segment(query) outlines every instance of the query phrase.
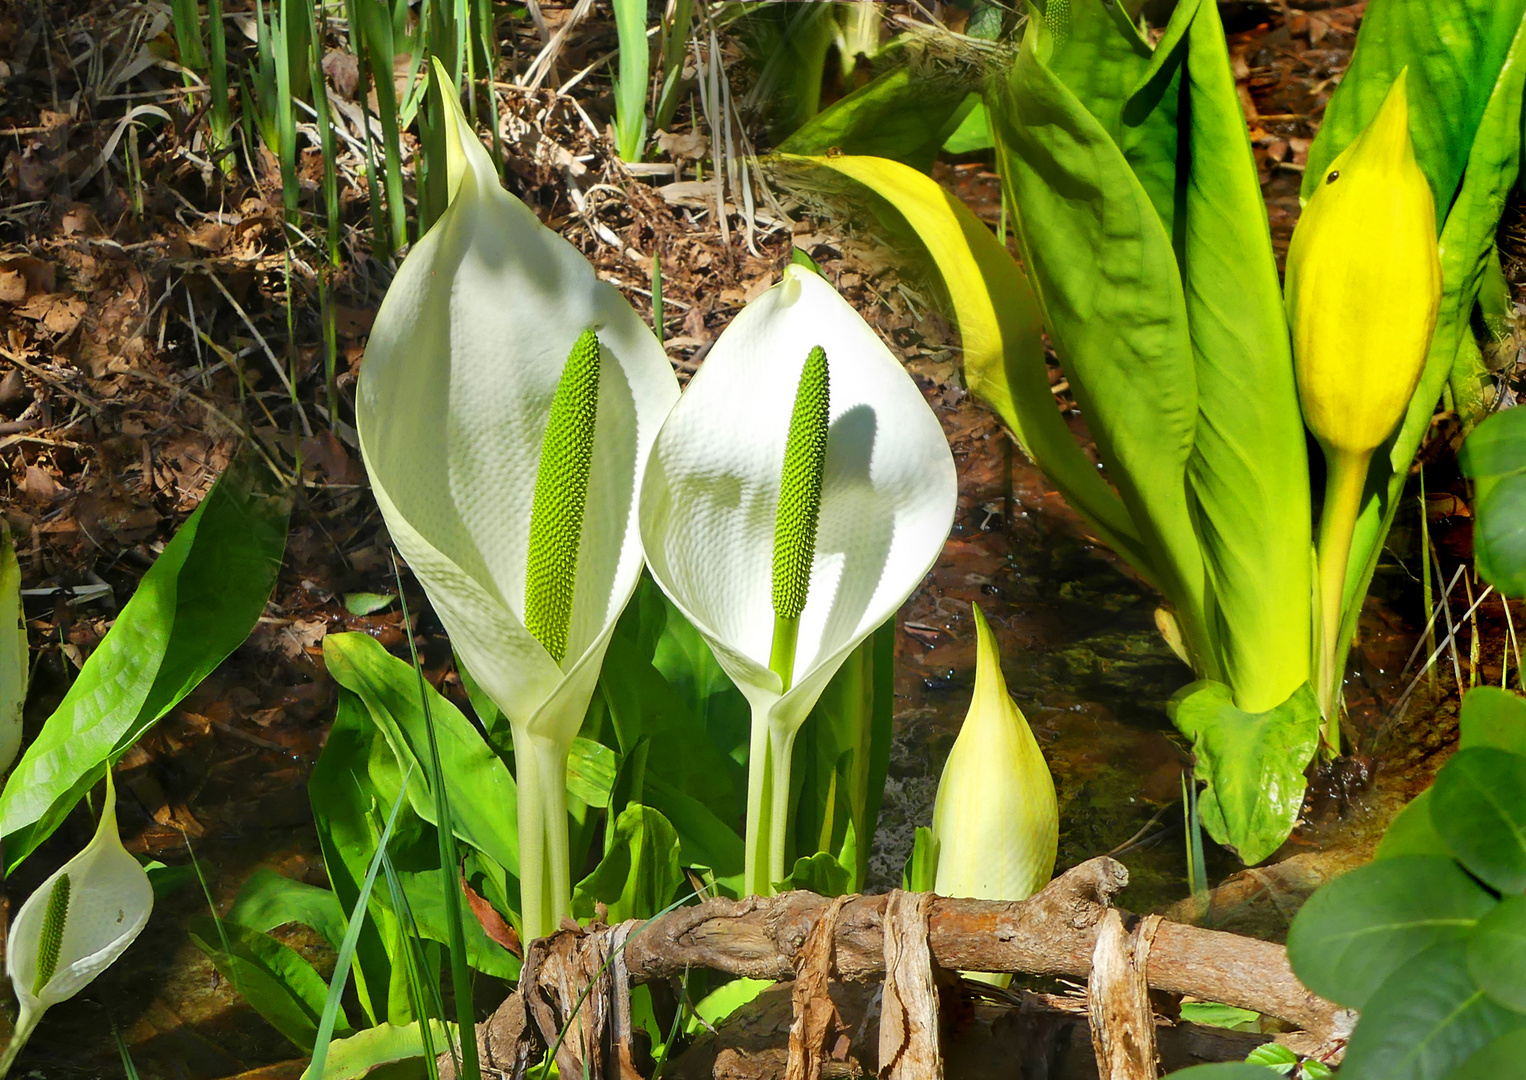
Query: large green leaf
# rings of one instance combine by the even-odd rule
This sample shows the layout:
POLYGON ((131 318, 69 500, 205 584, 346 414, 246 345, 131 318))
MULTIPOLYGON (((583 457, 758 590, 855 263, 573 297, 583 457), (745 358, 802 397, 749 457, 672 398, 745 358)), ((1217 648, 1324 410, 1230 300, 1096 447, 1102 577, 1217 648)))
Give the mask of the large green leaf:
POLYGON ((1038 301, 1022 267, 969 208, 931 179, 897 163, 872 158, 844 156, 815 159, 814 164, 840 173, 874 193, 877 208, 908 226, 934 263, 945 288, 960 330, 965 380, 971 391, 996 412, 1028 453, 1078 512, 1085 516, 1100 538, 1150 579, 1156 578, 1150 555, 1124 505, 1084 454, 1054 403, 1048 376, 1038 301))
POLYGON ((1526 410, 1518 407, 1490 416, 1464 441, 1459 461, 1475 486, 1475 518, 1474 543, 1477 571, 1506 596, 1526 597, 1526 410))
POLYGON ((1172 699, 1168 710, 1177 728, 1193 740, 1197 776, 1207 782, 1198 804, 1202 822, 1216 841, 1233 848, 1248 865, 1268 857, 1286 839, 1296 821, 1306 786, 1304 770, 1317 745, 1319 710, 1311 687, 1305 682, 1286 701, 1272 709, 1255 714, 1236 707, 1228 685, 1203 680, 1185 687, 1172 699))
POLYGON ((1389 0, 1372 4, 1363 19, 1349 67, 1327 107, 1304 174, 1303 194, 1306 199, 1336 156, 1372 121, 1398 72, 1407 66, 1412 104, 1410 126, 1418 160, 1431 185, 1436 200, 1438 221, 1444 220, 1465 170, 1487 105, 1526 10, 1526 0, 1389 0))
MULTIPOLYGON (((438 742, 443 775, 448 779, 456 835, 512 873, 518 873, 516 791, 513 776, 469 721, 450 702, 424 683, 438 742)), ((326 669, 340 685, 358 696, 400 763, 417 763, 408 791, 412 809, 424 821, 435 825, 435 806, 422 763, 428 754, 428 736, 420 700, 420 680, 413 666, 391 655, 374 638, 362 633, 331 634, 323 640, 326 669)))
POLYGON ((1462 1066, 1450 1074, 1448 1080, 1502 1080, 1507 1077, 1526 1076, 1526 1029, 1517 1029, 1492 1041, 1467 1059, 1462 1066))
POLYGON ((1138 0, 1117 3, 1107 0, 1049 0, 1045 7, 1040 33, 1029 41, 1044 51, 1044 62, 1116 145, 1149 198, 1168 235, 1174 232, 1177 203, 1176 135, 1182 36, 1173 30, 1189 23, 1198 0, 1184 0, 1155 50, 1144 40, 1135 21, 1141 4, 1138 0))
MULTIPOLYGON (((395 760, 358 696, 341 687, 335 720, 309 780, 308 789, 317 835, 330 884, 344 911, 354 912, 386 816, 384 804, 370 775, 373 755, 395 768, 395 760)), ((386 943, 399 940, 401 934, 396 917, 374 894, 358 933, 354 969, 361 1005, 373 1023, 387 1021, 406 1023, 413 1019, 405 986, 393 987, 394 976, 401 977, 403 966, 394 971, 386 943)), ((400 808, 397 823, 404 833, 418 833, 418 820, 400 808)))
POLYGON ((241 888, 233 906, 225 917, 228 921, 263 933, 288 923, 301 923, 318 932, 337 950, 343 939, 347 923, 345 915, 334 892, 288 878, 262 866, 253 873, 241 888))
MULTIPOLYGON (((1287 700, 1310 676, 1311 620, 1310 496, 1306 445, 1278 276, 1258 177, 1216 3, 1198 3, 1187 34, 1184 206, 1180 215, 1183 284, 1197 388, 1198 420, 1188 471, 1209 584, 1213 638, 1237 705, 1250 712, 1269 710, 1287 700)), ((1193 4, 1182 3, 1173 17, 1173 25, 1193 4)))
POLYGON ((692 706, 650 662, 643 661, 637 644, 619 632, 611 638, 600 685, 623 754, 645 737, 649 742, 647 769, 702 803, 716 813, 731 816, 739 812, 740 767, 716 746, 692 706))
POLYGON ((774 883, 776 891, 805 890, 825 896, 839 896, 850 892, 851 880, 849 871, 829 852, 822 851, 797 859, 790 873, 783 881, 774 883))
POLYGON ((1016 233, 1054 345, 1106 466, 1151 556, 1155 580, 1178 611, 1190 650, 1208 678, 1221 675, 1204 638, 1204 564, 1194 527, 1186 474, 1198 425, 1197 389, 1183 293, 1172 240, 1148 194, 1108 131, 1044 61, 1052 43, 1042 22, 1030 22, 1023 46, 1006 82, 993 83, 987 95, 1001 166, 1015 212, 1016 233))
MULTIPOLYGON (((1443 291, 1436 329, 1422 377, 1404 418, 1385 455, 1375 455, 1363 509, 1355 531, 1347 577, 1343 641, 1350 641, 1387 532, 1399 505, 1411 462, 1430 425, 1436 404, 1454 369, 1459 354, 1477 353, 1471 323, 1475 300, 1494 254, 1495 237, 1502 211, 1519 172, 1523 99, 1526 95, 1526 22, 1522 22, 1510 46, 1509 61, 1493 87, 1468 156, 1462 184, 1443 225, 1440 237, 1443 291)), ((1454 402, 1466 418, 1472 409, 1466 400, 1454 402)), ((1312 162, 1305 176, 1317 175, 1312 162)), ((1405 7, 1424 6, 1412 0, 1405 7)))
POLYGON ((678 836, 673 827, 660 812, 638 804, 629 807, 621 813, 614 826, 615 838, 608 852, 593 871, 576 886, 573 902, 574 913, 583 918, 592 917, 596 901, 606 904, 611 925, 629 919, 650 919, 671 902, 684 879, 680 865, 678 836))
POLYGON ((1451 941, 1430 947, 1397 970, 1369 1000, 1351 1037, 1340 1073, 1342 1080, 1442 1080, 1483 1046, 1526 1023, 1526 1016, 1512 1012, 1492 1002, 1469 978, 1466 963, 1466 943, 1451 941))
MULTIPOLYGON (((294 950, 259 931, 225 921, 220 926, 209 916, 196 916, 191 919, 190 936, 246 1000, 267 1021, 304 1052, 312 1051, 327 993, 327 985, 308 962, 294 950), (229 951, 223 949, 225 940, 229 951)), ((335 1030, 342 1034, 350 1034, 350 1027, 341 1019, 335 1030)))
POLYGON ((1431 795, 1432 817, 1438 831, 1470 872, 1500 892, 1519 894, 1526 891, 1526 758, 1491 747, 1476 747, 1457 752, 1438 773, 1431 795))
POLYGON ((898 161, 923 171, 929 170, 945 140, 955 131, 962 117, 961 110, 975 80, 949 72, 929 72, 921 65, 902 64, 890 69, 813 117, 779 145, 780 152, 807 155, 823 154, 834 150, 853 155, 871 155, 898 161))
POLYGON ((1427 855, 1451 858, 1453 854, 1450 847, 1435 828, 1430 811, 1431 792, 1428 788, 1410 801, 1393 819, 1377 847, 1374 858, 1379 860, 1408 855, 1427 855))
POLYGON ((1501 688, 1482 686, 1471 689, 1464 695, 1459 712, 1460 748, 1467 749, 1478 746, 1490 746, 1526 757, 1526 697, 1501 688))
POLYGON ((1468 943, 1467 959, 1469 971, 1476 984, 1496 1002, 1518 1012, 1526 1013, 1526 896, 1513 896, 1505 898, 1482 919, 1468 943))
POLYGON ((13 869, 47 837, 114 761, 247 638, 271 595, 284 549, 290 499, 276 491, 264 469, 241 457, 227 470, 165 548, 86 663, 64 699, 17 764, 0 796, 0 835, 5 836, 5 869, 13 869))
POLYGON ((1495 899, 1450 858, 1418 855, 1380 860, 1345 874, 1317 890, 1295 917, 1288 936, 1288 956, 1299 979, 1314 992, 1348 1007, 1362 1009, 1389 977, 1416 956, 1438 944, 1465 940, 1480 920, 1495 907, 1495 899))
POLYGON ((7 770, 19 751, 22 737, 23 710, 27 693, 29 649, 20 592, 21 578, 18 560, 7 527, 0 522, 0 774, 7 770))
MULTIPOLYGON (((330 1045, 321 1078, 312 1077, 310 1068, 302 1073, 301 1080, 360 1080, 381 1067, 421 1057, 424 1049, 420 1023, 416 1021, 405 1025, 380 1024, 341 1039, 335 1039, 330 1045)), ((433 1045, 438 1048, 447 1045, 454 1037, 455 1027, 436 1020, 430 1020, 433 1045)), ((379 1076, 392 1074, 378 1072, 379 1076)))
POLYGON ((1276 1073, 1270 1073, 1266 1067, 1242 1062, 1229 1062, 1194 1066, 1168 1074, 1167 1080, 1268 1080, 1276 1073))

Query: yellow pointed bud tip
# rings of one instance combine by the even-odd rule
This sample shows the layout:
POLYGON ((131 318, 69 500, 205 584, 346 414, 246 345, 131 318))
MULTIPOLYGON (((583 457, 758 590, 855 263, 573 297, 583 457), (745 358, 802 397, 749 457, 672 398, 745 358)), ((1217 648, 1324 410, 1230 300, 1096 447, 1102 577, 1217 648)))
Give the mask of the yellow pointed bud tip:
POLYGON ((40 997, 44 988, 56 973, 70 901, 71 887, 70 877, 66 872, 56 879, 50 894, 41 932, 36 961, 36 971, 32 993, 34 997, 40 997))
POLYGON ((1299 394, 1306 424, 1327 450, 1361 456, 1380 446, 1402 419, 1423 370, 1439 308, 1442 284, 1432 191, 1416 158, 1410 134, 1406 68, 1394 81, 1378 113, 1331 165, 1306 204, 1289 247, 1285 290, 1299 394))
POLYGON ((1001 666, 1000 651, 994 632, 979 605, 971 604, 977 633, 976 670, 975 684, 970 712, 972 717, 982 705, 1002 705, 1010 700, 1001 666))
POLYGON ((810 351, 801 372, 787 438, 776 521, 772 571, 772 603, 776 616, 782 620, 798 620, 806 603, 819 516, 829 425, 830 390, 827 358, 824 349, 818 345, 810 351))
POLYGON ((594 446, 600 373, 600 346, 594 329, 587 329, 575 341, 556 388, 543 441, 532 505, 525 591, 525 626, 559 664, 564 659, 568 641, 578 557, 594 446))

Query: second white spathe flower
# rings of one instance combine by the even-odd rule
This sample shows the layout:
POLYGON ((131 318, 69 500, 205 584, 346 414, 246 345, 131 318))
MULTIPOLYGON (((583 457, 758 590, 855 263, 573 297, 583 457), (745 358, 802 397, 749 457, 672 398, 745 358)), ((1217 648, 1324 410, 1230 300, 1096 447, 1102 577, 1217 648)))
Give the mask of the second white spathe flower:
MULTIPOLYGON (((789 753, 796 733, 831 678, 856 646, 894 614, 931 568, 951 528, 958 496, 954 462, 940 425, 911 377, 857 312, 823 279, 799 266, 789 267, 780 283, 749 304, 722 334, 660 431, 645 473, 640 498, 641 535, 653 577, 709 643, 719 663, 744 694, 753 712, 752 771, 755 781, 761 754, 783 765, 773 770, 787 787, 789 753), (789 426, 807 356, 819 346, 826 354, 830 383, 829 430, 807 600, 800 617, 790 686, 769 667, 775 622, 771 591, 776 520, 789 426)), ((784 876, 782 846, 759 850, 759 818, 767 814, 752 783, 749 792, 748 890, 759 893, 784 876)), ((782 837, 783 821, 771 830, 782 837)))

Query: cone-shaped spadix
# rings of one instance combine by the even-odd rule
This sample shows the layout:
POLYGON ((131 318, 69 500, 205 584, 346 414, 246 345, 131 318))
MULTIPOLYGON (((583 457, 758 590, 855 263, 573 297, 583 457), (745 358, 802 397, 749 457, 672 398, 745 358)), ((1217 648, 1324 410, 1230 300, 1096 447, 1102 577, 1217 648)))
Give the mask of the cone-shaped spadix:
POLYGON ((512 725, 518 783, 523 918, 527 938, 544 935, 569 911, 565 800, 565 759, 593 693, 612 628, 640 578, 642 555, 637 526, 636 485, 659 425, 679 393, 671 365, 651 332, 613 286, 599 280, 587 260, 500 186, 492 161, 462 114, 446 77, 444 97, 452 199, 437 223, 412 249, 389 289, 375 322, 358 388, 357 423, 365 466, 391 536, 430 597, 460 659, 512 725))
POLYGON ((1051 878, 1056 857, 1058 836, 1056 791, 1050 771, 1025 717, 1008 694, 994 634, 978 605, 973 610, 977 634, 976 677, 972 703, 943 770, 934 806, 933 832, 938 852, 935 891, 941 895, 976 899, 1021 900, 1040 890, 1051 878))
MULTIPOLYGON (((822 278, 792 265, 778 284, 748 305, 723 333, 662 427, 641 488, 641 532, 654 579, 708 640, 719 662, 747 698, 753 711, 746 886, 763 894, 783 876, 790 751, 796 733, 831 678, 854 648, 898 609, 936 560, 951 527, 957 496, 954 462, 939 424, 912 379, 860 316, 822 278), (824 356, 830 386, 827 431, 808 580, 793 637, 789 685, 770 666, 779 614, 774 603, 779 505, 796 402, 808 419, 817 389, 801 372, 818 348, 824 356)), ((778 561, 787 571, 793 556, 778 561)))
POLYGON ((12 1041, 0 1059, 0 1076, 4 1075, 45 1010, 79 993, 125 951, 145 926, 152 910, 153 888, 145 871, 123 847, 117 831, 115 789, 108 771, 105 801, 97 831, 88 846, 42 883, 22 905, 11 924, 7 941, 6 964, 20 1008, 12 1041))

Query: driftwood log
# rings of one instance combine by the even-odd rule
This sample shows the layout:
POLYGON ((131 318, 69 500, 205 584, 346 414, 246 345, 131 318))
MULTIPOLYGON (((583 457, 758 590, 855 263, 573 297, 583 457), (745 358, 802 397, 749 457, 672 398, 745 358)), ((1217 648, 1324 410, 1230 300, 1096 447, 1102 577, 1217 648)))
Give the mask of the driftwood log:
MULTIPOLYGON (((746 977, 796 981, 788 1076, 806 1078, 834 1075, 822 1049, 832 1030, 832 1006, 823 987, 833 979, 861 982, 884 979, 890 958, 895 1004, 928 999, 932 968, 1082 978, 1090 976, 1104 918, 1113 911, 1120 927, 1135 920, 1110 904, 1129 879, 1124 865, 1104 856, 1080 864, 1025 901, 1001 902, 901 895, 827 899, 804 891, 738 901, 715 899, 671 912, 650 923, 567 930, 530 945, 519 987, 477 1031, 484 1074, 517 1076, 547 1047, 559 1045, 558 1061, 563 1077, 637 1079, 628 1052, 621 1049, 628 1023, 629 984, 664 980, 700 968, 746 977), (926 961, 905 946, 904 927, 926 921, 926 961), (886 947, 887 909, 895 935, 886 947)), ((1280 1020, 1298 1033, 1284 1040, 1303 1052, 1337 1053, 1356 1016, 1310 992, 1295 978, 1282 945, 1153 918, 1133 947, 1149 989, 1242 1007, 1280 1020)), ((919 1059, 937 1030, 934 1016, 909 1026, 903 1014, 892 1036, 919 1059)))

